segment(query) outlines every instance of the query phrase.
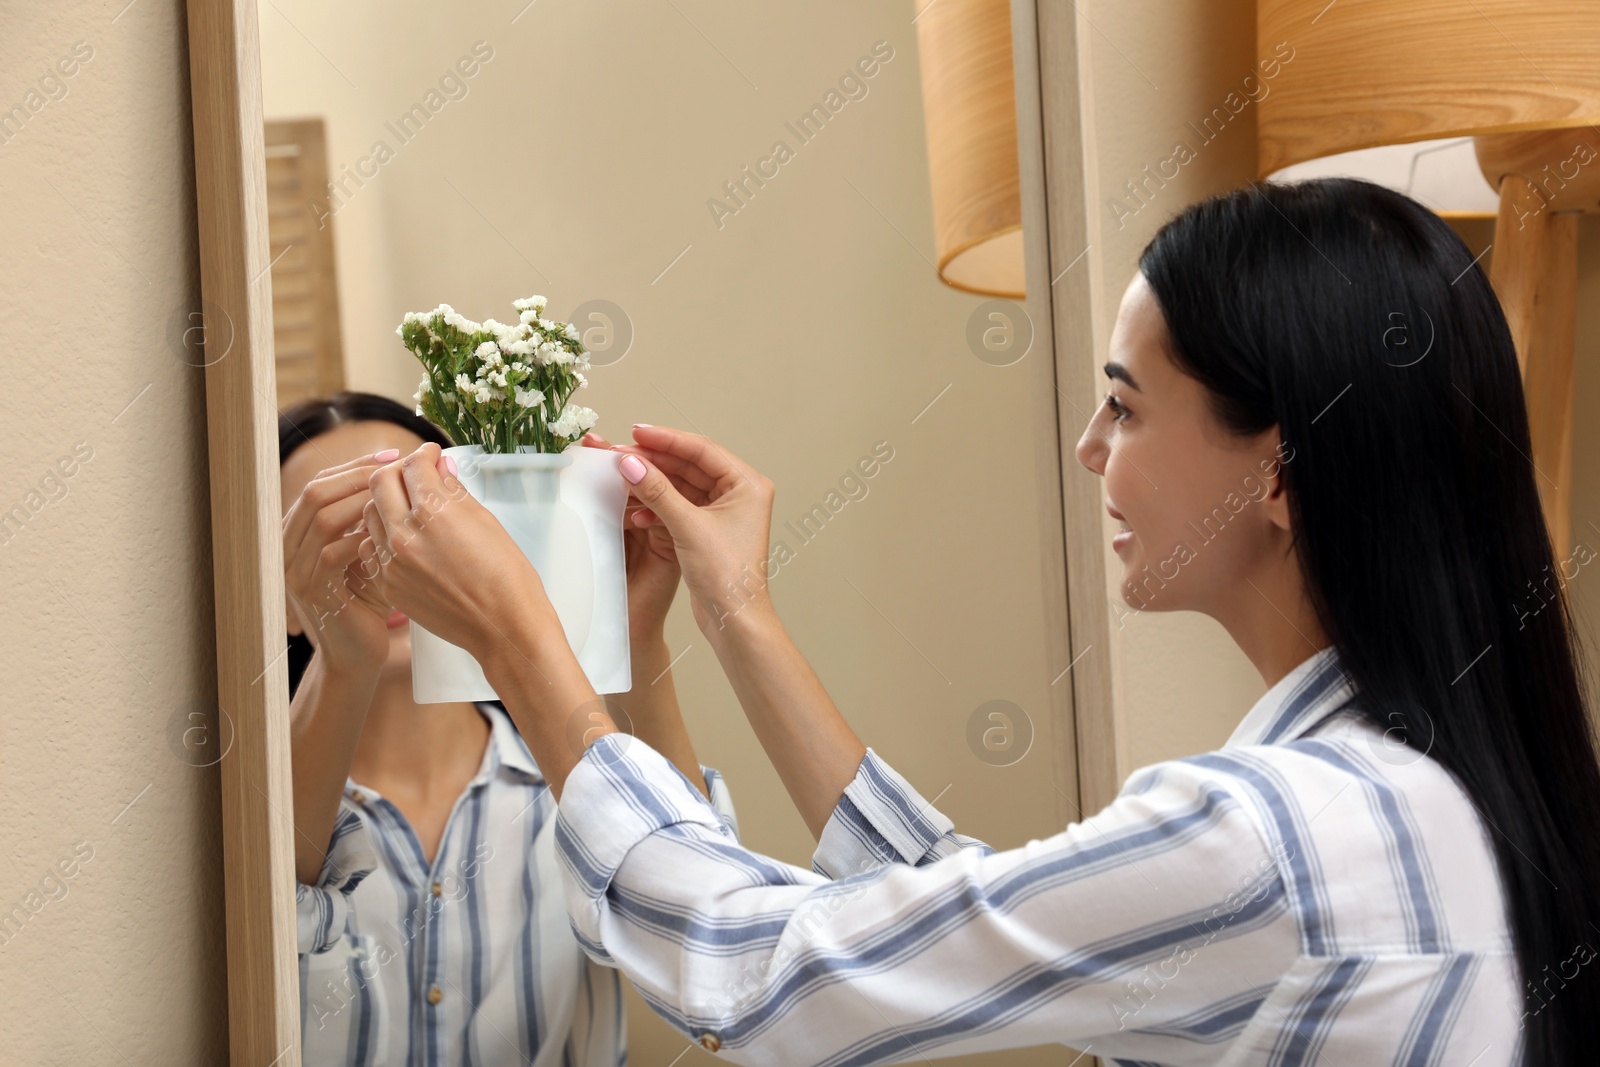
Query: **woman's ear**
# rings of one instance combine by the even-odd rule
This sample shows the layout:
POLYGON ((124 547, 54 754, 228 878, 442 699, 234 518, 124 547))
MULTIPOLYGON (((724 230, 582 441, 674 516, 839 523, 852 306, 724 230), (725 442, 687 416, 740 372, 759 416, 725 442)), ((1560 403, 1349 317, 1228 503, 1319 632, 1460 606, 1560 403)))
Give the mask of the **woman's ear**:
POLYGON ((1270 431, 1267 439, 1272 451, 1259 461, 1258 469, 1267 488, 1267 493, 1262 502, 1270 522, 1284 531, 1290 531, 1290 519, 1288 498, 1283 468, 1287 457, 1292 458, 1293 451, 1282 442, 1277 427, 1270 431))

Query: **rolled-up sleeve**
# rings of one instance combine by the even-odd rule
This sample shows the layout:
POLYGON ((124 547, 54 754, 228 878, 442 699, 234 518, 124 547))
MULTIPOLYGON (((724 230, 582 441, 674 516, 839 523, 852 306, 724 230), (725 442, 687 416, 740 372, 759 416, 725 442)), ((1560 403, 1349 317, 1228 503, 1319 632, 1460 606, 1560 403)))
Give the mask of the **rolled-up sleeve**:
POLYGON ((350 895, 365 877, 376 868, 377 862, 367 830, 359 815, 352 809, 342 805, 316 885, 296 884, 297 951, 302 954, 327 952, 343 937, 348 915, 350 895))
POLYGON ((855 811, 835 812, 839 832, 818 849, 821 869, 867 869, 836 879, 741 848, 716 811, 669 762, 640 741, 612 736, 596 740, 566 781, 555 832, 573 926, 592 957, 620 967, 655 1011, 682 1033, 737 1064, 867 1065, 1047 1043, 1093 1043, 1095 1053, 1137 1059, 1150 1048, 1139 1035, 1215 1005, 1247 1000, 1280 976, 1299 949, 1298 930, 1271 853, 1252 816, 1225 783, 1183 761, 1150 768, 1106 810, 1049 838, 999 853, 963 837, 875 758, 866 760, 846 796, 855 811), (1129 995, 1127 981, 1153 967, 1164 967, 1162 995, 1149 1002, 1129 995))
POLYGON ((964 848, 993 851, 980 841, 955 833, 952 822, 922 797, 912 786, 869 748, 820 836, 813 858, 813 870, 832 879, 858 874, 887 863, 903 863, 915 866, 933 862, 964 848))

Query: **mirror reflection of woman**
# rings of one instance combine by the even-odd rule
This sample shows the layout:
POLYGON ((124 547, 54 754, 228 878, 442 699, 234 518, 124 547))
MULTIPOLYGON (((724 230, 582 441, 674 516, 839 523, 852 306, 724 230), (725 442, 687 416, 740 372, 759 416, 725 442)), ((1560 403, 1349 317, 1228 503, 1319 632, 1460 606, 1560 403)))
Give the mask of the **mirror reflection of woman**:
POLYGON ((398 538, 418 493, 447 491, 452 475, 429 445, 375 474, 362 556, 381 562, 384 589, 419 620, 477 655, 560 795, 560 843, 572 918, 593 952, 617 963, 673 1025, 732 1062, 843 1067, 1058 1042, 1131 1064, 1473 1065, 1592 1063, 1600 1046, 1600 778, 1565 598, 1532 614, 1518 605, 1557 565, 1540 506, 1519 369, 1509 330, 1484 271, 1440 217, 1405 196, 1359 180, 1332 179, 1243 189, 1187 208, 1155 235, 1124 295, 1109 346, 1109 393, 1079 440, 1078 460, 1106 484, 1125 611, 1196 610, 1218 621, 1268 686, 1221 750, 1136 770, 1111 805, 1049 838, 998 851, 961 834, 853 733, 749 576, 765 571, 773 487, 725 448, 697 435, 642 425, 619 467, 645 508, 636 520, 671 532, 697 619, 818 845, 811 871, 744 851, 662 754, 610 732, 575 745, 560 726, 591 695, 537 581, 491 516, 470 500, 444 508, 415 536, 398 538))
MULTIPOLYGON (((427 441, 442 447, 451 444, 439 429, 394 401, 370 394, 343 393, 295 405, 280 415, 280 460, 290 647, 292 754, 303 1061, 307 1065, 503 1064, 560 1067, 615 1067, 626 1057, 624 1012, 617 972, 588 960, 574 937, 562 901, 554 844, 554 801, 548 782, 501 706, 496 702, 417 705, 412 699, 409 621, 362 574, 358 555, 369 474, 427 441)), ((731 823, 731 807, 718 774, 699 766, 678 711, 662 629, 680 575, 665 531, 634 528, 627 536, 633 692, 617 697, 648 744, 661 748, 731 823)))

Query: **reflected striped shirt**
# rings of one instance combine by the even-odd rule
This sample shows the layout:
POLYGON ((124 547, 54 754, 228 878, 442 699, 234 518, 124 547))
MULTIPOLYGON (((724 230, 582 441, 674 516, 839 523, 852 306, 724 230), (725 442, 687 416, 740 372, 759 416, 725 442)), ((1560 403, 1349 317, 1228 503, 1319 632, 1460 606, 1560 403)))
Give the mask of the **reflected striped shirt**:
MULTIPOLYGON (((303 1064, 362 1067, 498 1067, 615 1067, 626 1062, 624 1006, 617 972, 587 958, 575 939, 565 908, 554 841, 555 804, 548 785, 502 707, 489 701, 476 705, 492 726, 480 769, 455 803, 432 864, 399 808, 371 788, 348 780, 326 864, 317 886, 297 885, 297 899, 303 1064)), ((721 776, 707 768, 705 775, 721 832, 736 837, 732 809, 721 776)))
POLYGON ((1369 725, 1353 708, 1357 695, 1331 647, 1312 656, 1262 695, 1221 750, 1139 769, 1105 810, 1050 837, 1002 852, 954 832, 952 824, 870 749, 825 827, 808 871, 745 850, 655 751, 607 737, 596 741, 565 785, 556 832, 574 927, 593 960, 619 965, 657 1012, 684 1034, 735 1063, 847 1067, 1058 1043, 1125 1065, 1505 1065, 1519 1061, 1522 1022, 1539 1004, 1523 998, 1490 837, 1467 796, 1437 762, 1369 725))

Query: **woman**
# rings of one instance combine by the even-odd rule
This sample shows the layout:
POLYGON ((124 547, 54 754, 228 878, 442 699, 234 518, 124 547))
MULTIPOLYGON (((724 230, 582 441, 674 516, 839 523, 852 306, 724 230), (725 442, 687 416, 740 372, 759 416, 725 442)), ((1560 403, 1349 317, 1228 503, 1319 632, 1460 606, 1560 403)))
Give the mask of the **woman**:
POLYGON ((1441 219, 1407 197, 1363 181, 1333 179, 1256 186, 1196 204, 1165 225, 1143 252, 1110 339, 1110 391, 1077 445, 1080 462, 1105 480, 1127 610, 1197 610, 1219 620, 1269 686, 1221 750, 1138 770, 1108 808, 1053 837, 1001 853, 961 835, 851 732, 747 575, 763 573, 771 484, 703 437, 641 426, 620 467, 645 509, 635 521, 671 532, 697 617, 791 795, 820 840, 811 872, 744 852, 658 753, 608 734, 574 745, 559 729, 566 710, 591 698, 529 570, 503 578, 508 540, 480 507, 445 508, 417 538, 395 540, 415 494, 451 485, 430 445, 375 474, 362 553, 398 604, 478 654, 560 795, 559 834, 573 922, 593 955, 618 964, 673 1024, 739 1063, 865 1064, 1058 1041, 1130 1064, 1574 1064, 1600 1052, 1600 855, 1595 836, 1600 780, 1564 603, 1528 611, 1525 590, 1557 566, 1540 509, 1518 368, 1507 326, 1484 273, 1441 219))
MULTIPOLYGON (((616 972, 588 961, 571 933, 556 875, 554 803, 548 781, 498 703, 417 704, 413 701, 409 619, 357 572, 368 477, 384 463, 423 444, 450 445, 440 430, 391 399, 351 392, 295 405, 279 417, 292 693, 292 758, 304 1063, 364 1065, 440 1063, 614 1067, 625 1060, 623 1004, 616 972)), ((699 767, 678 712, 662 629, 680 574, 664 532, 636 528, 627 535, 633 691, 617 698, 651 747, 660 746, 731 821, 726 794, 716 773, 699 767)))

